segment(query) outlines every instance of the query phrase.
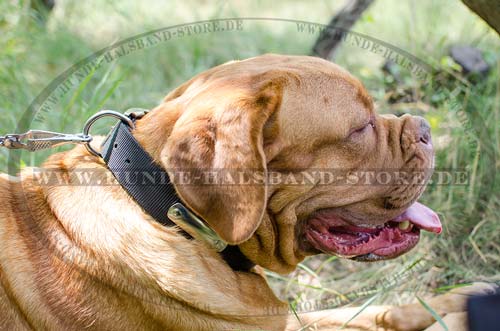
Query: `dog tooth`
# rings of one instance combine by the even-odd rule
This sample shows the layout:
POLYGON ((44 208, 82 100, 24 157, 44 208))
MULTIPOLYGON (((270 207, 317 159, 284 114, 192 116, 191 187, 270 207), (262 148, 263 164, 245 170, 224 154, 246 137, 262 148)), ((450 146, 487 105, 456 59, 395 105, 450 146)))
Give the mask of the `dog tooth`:
POLYGON ((409 229, 411 225, 410 221, 406 220, 407 221, 404 221, 398 224, 399 229, 401 230, 405 230, 409 229))

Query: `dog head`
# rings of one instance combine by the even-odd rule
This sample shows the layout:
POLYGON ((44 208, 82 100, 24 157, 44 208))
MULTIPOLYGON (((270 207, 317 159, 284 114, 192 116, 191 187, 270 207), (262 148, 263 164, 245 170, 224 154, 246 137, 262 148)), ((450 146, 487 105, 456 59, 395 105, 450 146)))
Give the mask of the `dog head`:
POLYGON ((158 162, 172 173, 177 192, 186 204, 203 218, 226 242, 239 245, 243 253, 255 263, 278 272, 289 272, 306 256, 322 252, 362 260, 390 259, 406 252, 418 243, 420 229, 441 232, 440 224, 436 214, 416 201, 422 192, 433 167, 433 153, 429 126, 423 118, 407 115, 400 117, 378 115, 374 110, 372 100, 360 82, 346 71, 333 63, 313 57, 266 55, 242 61, 229 62, 200 74, 170 93, 161 105, 138 122, 135 135, 144 147, 158 162))

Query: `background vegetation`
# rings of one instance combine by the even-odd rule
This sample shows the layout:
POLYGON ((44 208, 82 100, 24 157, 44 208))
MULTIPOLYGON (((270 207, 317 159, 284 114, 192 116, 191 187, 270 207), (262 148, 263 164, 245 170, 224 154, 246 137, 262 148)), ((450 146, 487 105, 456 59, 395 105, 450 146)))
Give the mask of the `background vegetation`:
MULTIPOLYGON (((381 70, 384 59, 357 47, 343 45, 335 61, 349 70, 364 82, 374 97, 380 112, 408 112, 425 116, 431 123, 437 152, 436 163, 437 168, 466 170, 470 176, 467 185, 437 185, 429 187, 422 199, 440 214, 445 229, 440 237, 424 234, 421 244, 409 254, 394 260, 381 263, 365 264, 324 256, 309 258, 292 275, 284 276, 268 273, 272 285, 281 297, 300 304, 306 301, 338 298, 351 299, 348 294, 359 289, 366 289, 357 301, 361 302, 374 295, 379 296, 375 302, 405 302, 430 295, 438 289, 476 280, 500 281, 500 247, 500 183, 498 153, 500 146, 500 38, 458 0, 433 1, 427 0, 416 1, 378 0, 352 29, 385 41, 419 57, 433 66, 433 80, 421 82, 400 67, 400 82, 381 70), (461 77, 460 68, 448 55, 449 47, 456 44, 469 44, 480 49, 491 68, 488 76, 468 78, 461 77), (465 121, 452 109, 450 93, 437 87, 455 85, 461 80, 464 92, 456 99, 468 114, 465 121)), ((125 37, 176 24, 221 17, 282 17, 326 24, 343 1, 307 1, 170 1, 60 1, 45 22, 25 1, 5 0, 0 3, 0 134, 14 132, 20 117, 38 93, 62 72, 84 57, 125 37)), ((274 22, 246 24, 242 31, 205 34, 177 39, 128 55, 91 73, 85 81, 71 90, 41 122, 33 123, 32 128, 73 133, 80 132, 86 119, 100 109, 116 109, 122 111, 132 107, 152 108, 174 87, 201 71, 229 60, 245 58, 268 52, 295 54, 309 54, 317 34, 298 33, 295 24, 274 22)), ((38 165, 49 153, 26 154, 22 155, 23 165, 38 165)), ((0 169, 6 172, 7 150, 0 150, 0 169)), ((100 132, 105 133, 110 123, 101 123, 100 132)))

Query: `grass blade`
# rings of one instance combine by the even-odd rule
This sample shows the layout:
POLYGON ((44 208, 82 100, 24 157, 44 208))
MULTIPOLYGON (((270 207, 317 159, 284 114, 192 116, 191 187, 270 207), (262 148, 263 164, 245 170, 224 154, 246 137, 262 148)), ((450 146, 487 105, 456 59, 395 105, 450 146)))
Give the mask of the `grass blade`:
POLYGON ((446 324, 442 319, 435 311, 432 307, 431 307, 423 300, 418 296, 416 296, 416 297, 419 302, 433 317, 442 327, 445 331, 449 331, 449 330, 446 324))
POLYGON ((341 330, 343 329, 353 320, 369 306, 378 298, 379 294, 380 293, 377 293, 366 301, 354 315, 339 328, 339 330, 341 330))
POLYGON ((435 289, 434 291, 437 293, 448 292, 446 291, 452 290, 456 288, 464 287, 472 285, 472 283, 464 283, 460 284, 456 284, 443 286, 440 287, 435 289))
POLYGON ((298 267, 306 272, 310 275, 317 279, 319 279, 318 273, 317 275, 312 269, 311 269, 307 266, 299 262, 298 267))

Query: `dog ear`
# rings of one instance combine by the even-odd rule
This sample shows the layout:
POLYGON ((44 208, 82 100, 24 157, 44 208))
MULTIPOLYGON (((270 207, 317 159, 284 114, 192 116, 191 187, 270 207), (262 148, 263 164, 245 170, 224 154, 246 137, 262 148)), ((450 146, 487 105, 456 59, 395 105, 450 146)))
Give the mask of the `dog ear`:
POLYGON ((238 244, 250 238, 261 222, 266 208, 267 196, 267 188, 265 182, 267 175, 266 160, 263 147, 277 136, 277 114, 282 98, 282 83, 269 82, 251 87, 241 82, 227 83, 206 88, 186 101, 181 115, 175 124, 162 157, 166 162, 177 191, 184 203, 208 223, 221 238, 230 244, 238 244))

